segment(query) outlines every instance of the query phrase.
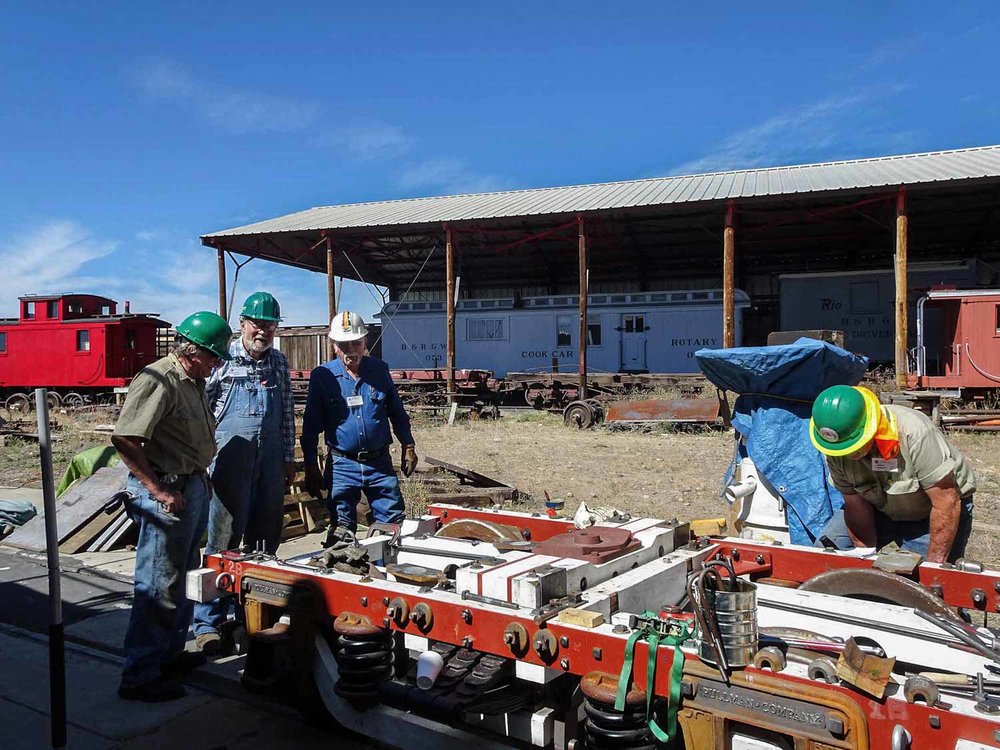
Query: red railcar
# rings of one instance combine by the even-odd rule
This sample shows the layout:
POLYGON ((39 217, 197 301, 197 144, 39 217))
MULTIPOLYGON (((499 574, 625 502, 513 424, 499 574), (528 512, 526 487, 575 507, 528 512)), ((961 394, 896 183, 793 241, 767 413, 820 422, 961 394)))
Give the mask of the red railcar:
POLYGON ((933 289, 917 303, 917 323, 916 375, 910 380, 917 388, 958 390, 963 396, 980 394, 985 391, 1000 388, 1000 289, 963 290, 947 289, 933 289))
POLYGON ((15 319, 0 319, 0 401, 10 410, 18 411, 29 408, 32 388, 49 387, 52 402, 78 405, 106 397, 117 388, 125 387, 139 370, 157 359, 157 330, 170 325, 151 315, 129 313, 127 301, 125 312, 118 314, 115 300, 89 294, 66 294, 62 295, 33 295, 20 298, 19 317, 15 319))

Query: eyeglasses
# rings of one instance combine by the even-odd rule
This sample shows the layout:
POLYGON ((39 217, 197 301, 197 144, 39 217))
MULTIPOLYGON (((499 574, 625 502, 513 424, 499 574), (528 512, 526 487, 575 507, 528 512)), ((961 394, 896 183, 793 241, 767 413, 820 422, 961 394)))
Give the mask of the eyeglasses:
POLYGON ((245 318, 246 322, 250 323, 256 330, 268 332, 276 330, 278 325, 277 321, 265 321, 249 318, 245 318))

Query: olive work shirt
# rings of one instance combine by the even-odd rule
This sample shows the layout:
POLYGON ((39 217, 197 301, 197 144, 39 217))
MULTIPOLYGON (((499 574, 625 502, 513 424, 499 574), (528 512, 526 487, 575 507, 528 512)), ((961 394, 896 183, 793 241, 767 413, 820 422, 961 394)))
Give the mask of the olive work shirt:
POLYGON ((976 489, 976 477, 964 455, 952 445, 926 415, 908 407, 885 405, 880 407, 896 417, 899 437, 899 453, 896 459, 883 462, 874 444, 870 454, 858 460, 830 456, 826 457, 831 484, 844 494, 857 494, 873 505, 876 510, 896 521, 918 521, 930 518, 931 503, 926 491, 951 474, 960 497, 969 497, 976 489), (877 469, 872 467, 873 459, 882 465, 877 469))
POLYGON ((139 371, 132 381, 113 434, 120 437, 139 438, 145 440, 143 450, 152 469, 160 474, 189 474, 206 471, 216 452, 215 431, 216 425, 205 395, 205 381, 188 376, 177 356, 172 353, 139 371))

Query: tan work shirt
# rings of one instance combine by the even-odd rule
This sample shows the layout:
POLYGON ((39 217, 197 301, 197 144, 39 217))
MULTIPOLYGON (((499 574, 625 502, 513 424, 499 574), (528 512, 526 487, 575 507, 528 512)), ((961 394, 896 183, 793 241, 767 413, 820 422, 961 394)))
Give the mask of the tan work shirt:
POLYGON ((844 457, 826 456, 831 482, 842 494, 859 494, 882 513, 897 521, 913 521, 930 518, 931 504, 925 489, 933 486, 951 474, 961 497, 965 497, 975 492, 976 482, 974 472, 963 454, 951 444, 926 415, 908 407, 890 405, 881 407, 896 416, 899 435, 899 454, 895 461, 873 469, 873 461, 880 458, 877 448, 873 447, 871 454, 857 461, 844 457))
POLYGON ((145 439, 143 450, 152 468, 162 474, 189 474, 206 470, 216 453, 215 421, 207 402, 203 380, 192 379, 184 370, 179 360, 173 353, 143 369, 132 381, 113 435, 145 439))

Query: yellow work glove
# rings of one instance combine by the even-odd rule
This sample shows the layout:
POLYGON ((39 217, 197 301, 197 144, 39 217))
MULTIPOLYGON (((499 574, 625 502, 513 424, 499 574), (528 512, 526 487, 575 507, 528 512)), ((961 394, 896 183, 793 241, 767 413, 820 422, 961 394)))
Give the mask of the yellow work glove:
POLYGON ((414 445, 404 445, 402 449, 401 464, 402 472, 405 477, 412 475, 416 468, 418 462, 418 458, 414 445))

